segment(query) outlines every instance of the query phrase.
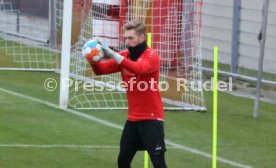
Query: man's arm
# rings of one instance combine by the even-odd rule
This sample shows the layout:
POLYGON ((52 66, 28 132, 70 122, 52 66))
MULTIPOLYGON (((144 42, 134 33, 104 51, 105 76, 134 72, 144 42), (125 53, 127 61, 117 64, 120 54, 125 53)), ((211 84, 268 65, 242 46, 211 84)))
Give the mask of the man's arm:
POLYGON ((115 73, 120 71, 120 67, 119 66, 115 60, 108 60, 110 61, 102 62, 96 62, 91 64, 91 66, 96 75, 103 75, 108 74, 115 73))
POLYGON ((137 62, 132 61, 128 59, 123 59, 120 65, 131 72, 138 75, 143 74, 145 74, 153 72, 157 70, 159 70, 159 56, 155 54, 153 54, 149 56, 149 58, 142 59, 141 61, 137 62))
POLYGON ((119 53, 115 52, 109 48, 110 47, 104 45, 100 42, 101 45, 103 50, 104 50, 106 56, 115 60, 117 64, 125 68, 131 72, 135 74, 145 74, 150 73, 159 69, 160 67, 159 59, 159 55, 151 51, 152 52, 146 53, 148 54, 142 61, 134 62, 128 59, 126 59, 119 53))

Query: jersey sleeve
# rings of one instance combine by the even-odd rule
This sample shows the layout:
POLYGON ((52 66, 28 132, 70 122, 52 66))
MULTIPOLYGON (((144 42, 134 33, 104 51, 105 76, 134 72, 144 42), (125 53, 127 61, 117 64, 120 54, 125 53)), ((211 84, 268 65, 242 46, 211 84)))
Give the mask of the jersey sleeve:
POLYGON ((115 60, 109 60, 105 62, 99 62, 92 64, 91 63, 92 68, 96 75, 103 75, 113 73, 119 72, 120 71, 120 67, 119 66, 115 60))
POLYGON ((145 74, 153 72, 157 70, 159 70, 160 66, 159 59, 159 55, 154 52, 151 51, 151 52, 144 57, 143 57, 141 61, 135 62, 128 59, 123 59, 122 63, 121 61, 121 66, 126 69, 133 73, 138 75, 143 74, 145 74))
MULTIPOLYGON (((109 60, 104 62, 97 62, 93 64, 91 64, 92 68, 96 75, 103 75, 113 73, 119 72, 120 70, 120 65, 118 65, 116 61, 112 59, 109 60)), ((126 51, 128 50, 123 50, 118 53, 124 57, 127 57, 128 52, 126 51)))

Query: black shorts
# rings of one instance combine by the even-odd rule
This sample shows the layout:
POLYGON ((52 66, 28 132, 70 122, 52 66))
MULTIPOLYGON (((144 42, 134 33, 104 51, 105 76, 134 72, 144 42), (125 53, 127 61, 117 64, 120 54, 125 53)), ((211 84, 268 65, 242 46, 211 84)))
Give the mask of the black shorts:
POLYGON ((163 121, 155 120, 146 120, 144 121, 126 121, 124 129, 121 137, 120 148, 121 151, 136 150, 134 151, 141 150, 146 150, 151 154, 158 154, 162 152, 166 151, 166 149, 164 141, 164 125, 163 121))

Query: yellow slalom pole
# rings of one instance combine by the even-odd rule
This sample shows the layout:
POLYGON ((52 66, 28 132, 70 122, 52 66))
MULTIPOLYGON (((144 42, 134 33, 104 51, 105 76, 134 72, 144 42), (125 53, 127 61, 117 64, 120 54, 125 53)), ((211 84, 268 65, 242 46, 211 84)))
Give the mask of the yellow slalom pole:
MULTIPOLYGON (((148 168, 149 162, 149 155, 147 151, 145 151, 144 154, 144 168, 148 168)), ((147 33, 147 43, 149 47, 151 47, 152 41, 152 37, 151 33, 147 33)))
POLYGON ((151 33, 147 33, 147 44, 151 49, 152 43, 152 34, 151 33))
POLYGON ((147 151, 145 151, 144 154, 144 168, 148 168, 149 162, 149 155, 147 151))
POLYGON ((217 158, 217 107, 218 91, 217 93, 218 85, 217 87, 218 79, 218 47, 214 47, 214 71, 213 88, 213 147, 212 164, 212 168, 216 168, 217 158))

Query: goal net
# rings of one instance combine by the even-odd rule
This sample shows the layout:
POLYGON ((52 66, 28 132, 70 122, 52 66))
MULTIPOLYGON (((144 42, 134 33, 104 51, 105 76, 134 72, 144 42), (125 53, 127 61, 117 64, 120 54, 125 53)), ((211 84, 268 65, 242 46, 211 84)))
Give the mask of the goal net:
POLYGON ((60 0, 55 1, 35 0, 37 1, 27 0, 18 1, 10 0, 0 0, 0 55, 1 53, 0 69, 29 70, 34 70, 36 71, 41 70, 50 71, 58 68, 59 59, 58 58, 59 53, 58 50, 57 36, 58 28, 58 14, 59 12, 58 7, 62 6, 60 0))
POLYGON ((123 32, 121 27, 129 20, 137 19, 145 23, 149 37, 148 44, 160 54, 161 66, 160 73, 160 87, 162 98, 166 109, 177 110, 205 110, 202 85, 200 38, 201 26, 201 12, 202 0, 99 0, 83 0, 79 11, 73 15, 80 16, 79 23, 81 27, 80 33, 72 48, 71 54, 70 75, 72 80, 70 82, 69 106, 73 108, 86 109, 123 109, 127 108, 127 104, 125 90, 120 87, 121 77, 120 73, 100 76, 96 76, 91 69, 90 65, 86 61, 81 54, 81 49, 86 40, 96 37, 99 38, 116 51, 119 51, 125 48, 122 36, 123 32))

